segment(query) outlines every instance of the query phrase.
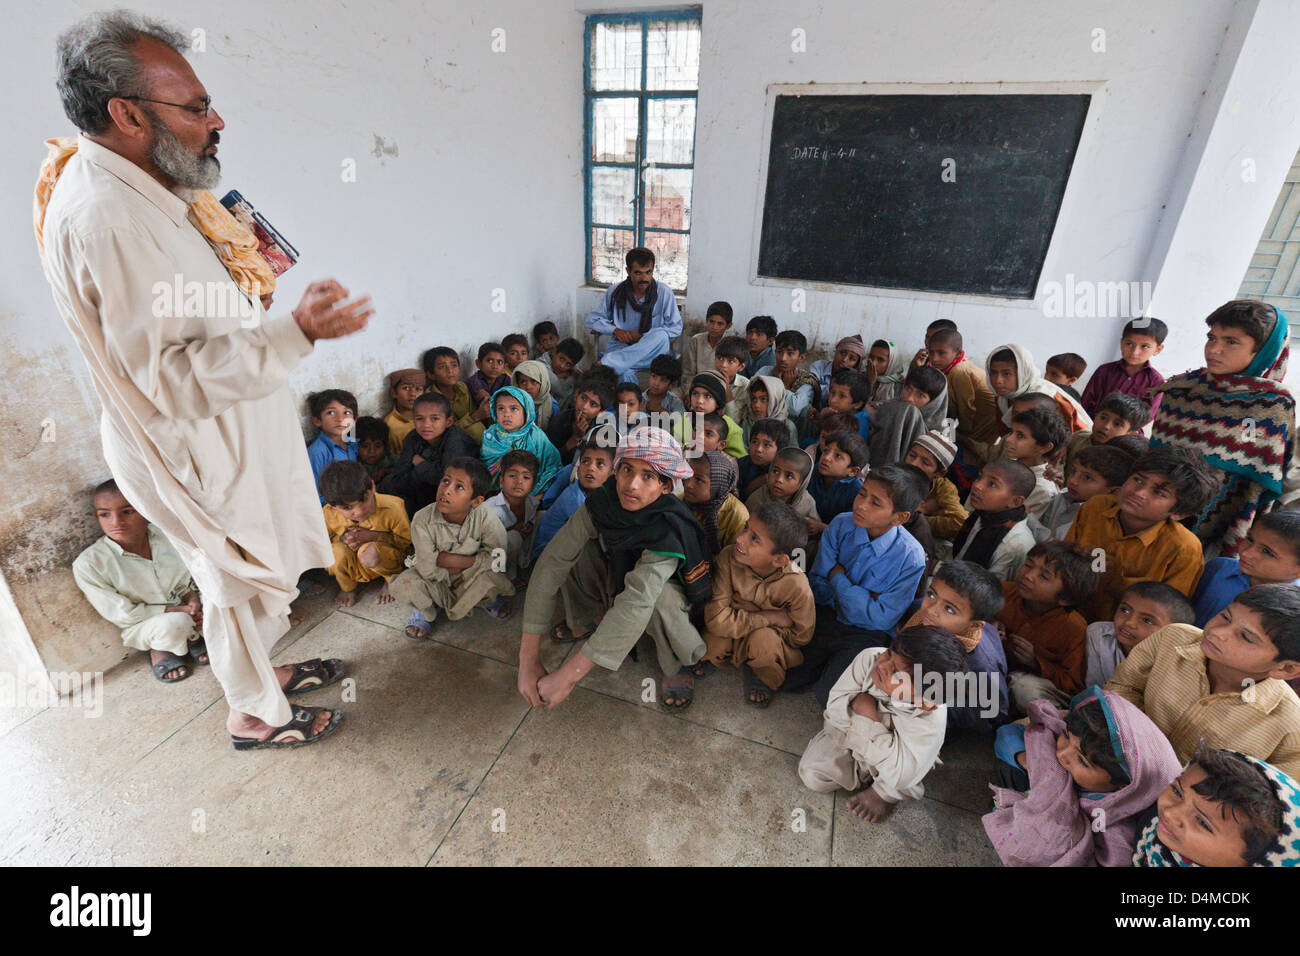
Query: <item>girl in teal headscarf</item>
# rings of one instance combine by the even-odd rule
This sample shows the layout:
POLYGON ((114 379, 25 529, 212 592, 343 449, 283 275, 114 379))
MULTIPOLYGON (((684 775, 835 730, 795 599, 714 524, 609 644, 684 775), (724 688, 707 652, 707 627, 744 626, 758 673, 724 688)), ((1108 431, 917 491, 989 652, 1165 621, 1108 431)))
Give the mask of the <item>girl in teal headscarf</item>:
POLYGON ((1219 547, 1218 556, 1235 557, 1241 540, 1246 536, 1257 512, 1282 496, 1295 450, 1295 400, 1282 383, 1287 371, 1289 324, 1286 314, 1269 304, 1253 300, 1232 300, 1206 318, 1212 334, 1206 348, 1208 367, 1174 376, 1157 390, 1164 395, 1153 422, 1151 446, 1183 444, 1225 474, 1221 489, 1198 518, 1194 531, 1206 548, 1219 547), (1223 333, 1235 333, 1248 339, 1264 338, 1246 367, 1226 368, 1213 340, 1223 338, 1223 333))
POLYGON ((481 445, 481 456, 496 482, 498 478, 500 460, 507 452, 517 449, 528 451, 536 456, 541 465, 533 490, 533 495, 541 495, 553 480, 560 465, 560 454, 536 422, 536 411, 532 398, 517 386, 506 386, 493 393, 490 404, 493 423, 484 433, 481 445))

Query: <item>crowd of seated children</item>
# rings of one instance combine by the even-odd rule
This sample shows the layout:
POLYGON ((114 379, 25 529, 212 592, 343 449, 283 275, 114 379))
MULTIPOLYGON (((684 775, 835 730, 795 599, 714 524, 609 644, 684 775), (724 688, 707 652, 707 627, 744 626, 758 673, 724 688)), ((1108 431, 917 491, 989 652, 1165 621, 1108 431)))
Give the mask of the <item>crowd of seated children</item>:
POLYGON ((1077 610, 1091 598, 1101 579, 1092 566, 1092 557, 1077 546, 1058 541, 1040 542, 1030 549, 1014 580, 1003 583, 1004 605, 997 618, 1008 662, 1011 698, 1017 713, 1027 713, 1030 701, 1045 699, 1060 708, 1084 688, 1087 620, 1077 610))
POLYGON ((1044 367, 1044 378, 1049 382, 1056 385, 1080 404, 1083 396, 1074 387, 1087 368, 1087 361, 1076 353, 1061 353, 1048 358, 1044 367))
POLYGON ((1193 598, 1195 608, 1193 624, 1202 628, 1245 589, 1261 584, 1282 583, 1300 585, 1300 509, 1279 509, 1258 516, 1240 544, 1237 558, 1218 557, 1207 562, 1193 598))
POLYGON ((1150 819, 1140 831, 1132 860, 1134 866, 1151 867, 1197 866, 1208 867, 1268 867, 1300 865, 1300 786, 1294 777, 1258 759, 1227 749, 1218 749, 1201 740, 1183 772, 1161 793, 1149 814, 1150 819))
POLYGON ((720 450, 707 450, 689 460, 692 476, 683 480, 683 500, 690 506, 692 514, 704 532, 708 553, 715 557, 733 544, 748 518, 746 507, 735 495, 737 476, 736 460, 720 450))
POLYGON ((1131 866, 1143 815, 1154 800, 1178 777, 1181 765, 1161 731, 1141 709, 1115 693, 1092 686, 1071 698, 1065 711, 1046 699, 1031 703, 1028 724, 1008 724, 999 729, 995 747, 997 774, 1004 785, 994 788, 995 809, 983 818, 984 827, 1002 862, 1008 866, 1131 866))
POLYGON ((472 438, 452 422, 451 404, 443 393, 437 390, 428 392, 416 399, 411 412, 413 427, 404 440, 397 460, 376 486, 381 493, 400 497, 410 518, 434 500, 446 462, 458 457, 477 456, 479 448, 472 438))
POLYGON ((707 677, 715 668, 729 665, 746 669, 745 696, 749 703, 760 708, 768 706, 784 681, 788 669, 803 662, 801 648, 811 640, 816 616, 813 594, 807 576, 794 558, 807 543, 807 527, 793 508, 779 502, 768 502, 750 512, 745 525, 731 546, 717 556, 712 568, 712 598, 704 609, 705 656, 693 668, 694 677, 707 677))
POLYGON ((747 323, 745 339, 748 353, 743 373, 747 379, 751 379, 757 374, 759 369, 774 365, 776 360, 774 344, 777 333, 777 324, 772 316, 763 315, 754 317, 747 323))
POLYGON ((850 509, 833 517, 822 534, 809 577, 818 606, 814 636, 804 651, 804 662, 789 671, 786 678, 792 688, 814 685, 815 697, 822 706, 838 676, 861 649, 888 643, 888 637, 914 598, 927 565, 922 546, 903 528, 923 496, 915 481, 899 466, 884 466, 862 479, 850 509))
POLYGON ((752 424, 748 440, 748 453, 738 460, 738 495, 742 501, 747 501, 750 495, 767 483, 767 475, 777 452, 783 448, 795 445, 790 436, 785 422, 771 418, 760 418, 752 424))
POLYGON ((1128 587, 1121 596, 1112 620, 1095 621, 1089 624, 1086 633, 1085 686, 1103 685, 1109 681, 1118 665, 1136 645, 1157 631, 1171 624, 1193 624, 1194 610, 1185 596, 1170 586, 1156 581, 1137 581, 1128 587))
POLYGON ((1005 582, 1012 580, 1035 540, 1028 523, 1024 503, 1036 487, 1036 479, 1029 467, 1006 457, 993 459, 984 464, 972 485, 966 500, 969 516, 953 539, 953 559, 970 561, 988 569, 1005 582))
POLYGON ((507 553, 507 533, 495 510, 485 504, 492 491, 492 477, 486 465, 476 457, 461 457, 446 462, 433 504, 417 513, 409 524, 413 553, 404 570, 394 578, 388 588, 393 597, 414 609, 403 630, 406 636, 416 640, 429 638, 440 610, 452 621, 467 617, 475 607, 515 593, 507 574, 497 569, 498 556, 507 553))
POLYGON ((1120 343, 1121 359, 1099 365, 1090 378, 1081 399, 1085 411, 1094 418, 1102 400, 1115 392, 1131 395, 1144 402, 1154 413, 1160 401, 1158 389, 1165 381, 1163 376, 1150 365, 1151 360, 1161 352, 1168 333, 1167 325, 1157 318, 1144 317, 1128 321, 1122 330, 1120 343))
POLYGON ((203 616, 201 598, 187 567, 165 535, 134 508, 111 478, 97 486, 91 494, 91 506, 103 536, 80 553, 71 567, 76 584, 98 613, 119 629, 124 647, 149 653, 152 673, 162 683, 174 683, 190 677, 195 664, 208 663, 202 633, 203 616))
POLYGON ((377 599, 378 603, 391 603, 390 582, 404 567, 404 561, 411 549, 411 531, 405 507, 401 498, 376 492, 374 483, 364 466, 356 461, 338 461, 330 464, 320 476, 319 489, 326 502, 322 512, 333 550, 334 562, 327 570, 338 586, 337 604, 346 608, 356 603, 358 585, 382 579, 377 599))

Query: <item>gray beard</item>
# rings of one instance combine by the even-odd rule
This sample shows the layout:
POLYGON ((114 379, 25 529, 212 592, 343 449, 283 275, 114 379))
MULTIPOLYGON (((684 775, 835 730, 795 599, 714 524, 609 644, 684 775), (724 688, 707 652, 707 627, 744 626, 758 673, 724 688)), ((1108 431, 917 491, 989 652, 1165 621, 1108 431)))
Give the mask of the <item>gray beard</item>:
POLYGON ((181 187, 198 190, 209 190, 215 187, 220 179, 220 163, 215 156, 196 155, 188 152, 167 126, 155 120, 153 127, 155 141, 150 151, 149 157, 156 167, 181 187))

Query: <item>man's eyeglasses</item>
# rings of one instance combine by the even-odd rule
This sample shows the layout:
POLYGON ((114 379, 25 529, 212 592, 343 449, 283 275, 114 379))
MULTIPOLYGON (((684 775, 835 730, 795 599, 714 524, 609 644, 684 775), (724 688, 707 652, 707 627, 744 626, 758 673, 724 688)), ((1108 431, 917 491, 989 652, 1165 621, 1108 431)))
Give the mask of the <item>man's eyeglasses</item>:
POLYGON ((119 98, 130 100, 134 100, 172 106, 180 108, 200 116, 206 119, 211 108, 211 96, 204 96, 201 106, 190 105, 157 100, 140 96, 125 96, 119 98))

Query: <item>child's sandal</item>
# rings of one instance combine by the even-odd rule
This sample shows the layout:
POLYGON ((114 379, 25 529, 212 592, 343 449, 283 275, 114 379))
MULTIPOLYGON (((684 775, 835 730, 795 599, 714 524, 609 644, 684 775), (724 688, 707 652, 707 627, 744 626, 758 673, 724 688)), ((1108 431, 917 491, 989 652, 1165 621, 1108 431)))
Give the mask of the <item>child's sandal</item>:
POLYGON ((405 626, 403 633, 408 639, 420 641, 428 639, 433 629, 432 623, 427 620, 419 611, 412 613, 405 626))
POLYGON ((499 597, 491 602, 481 605, 482 608, 488 615, 497 620, 506 620, 510 618, 512 614, 512 606, 510 600, 504 597, 499 597))

